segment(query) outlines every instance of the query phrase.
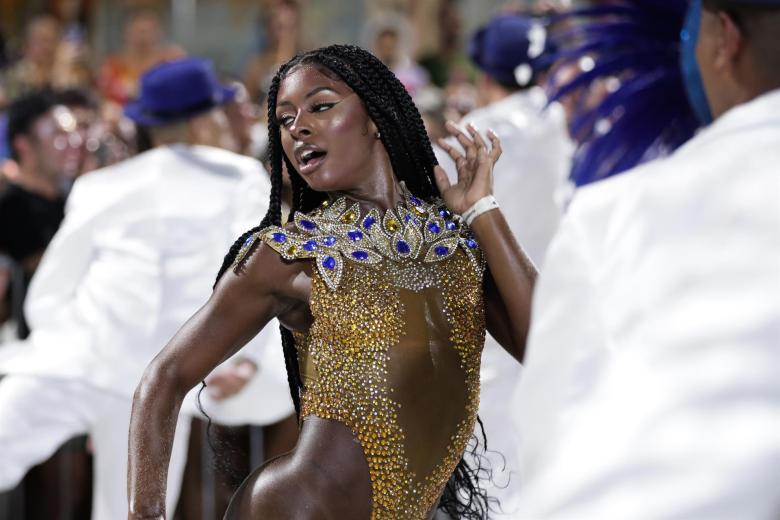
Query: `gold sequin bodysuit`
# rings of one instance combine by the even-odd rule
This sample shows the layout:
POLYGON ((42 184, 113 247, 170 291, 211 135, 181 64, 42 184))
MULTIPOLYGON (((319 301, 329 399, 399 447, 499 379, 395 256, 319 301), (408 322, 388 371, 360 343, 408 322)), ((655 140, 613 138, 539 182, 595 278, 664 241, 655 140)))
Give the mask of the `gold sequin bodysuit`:
POLYGON ((294 231, 273 227, 260 231, 255 238, 263 240, 287 259, 312 259, 316 264, 312 281, 310 307, 314 320, 307 334, 295 334, 303 386, 301 396, 301 417, 313 415, 342 422, 359 438, 372 481, 372 519, 427 519, 463 453, 475 425, 479 398, 479 368, 485 330, 482 282, 485 261, 470 231, 440 203, 432 205, 408 195, 406 202, 380 216, 376 209, 362 216, 358 204, 349 205, 344 197, 307 215, 296 215, 294 231))

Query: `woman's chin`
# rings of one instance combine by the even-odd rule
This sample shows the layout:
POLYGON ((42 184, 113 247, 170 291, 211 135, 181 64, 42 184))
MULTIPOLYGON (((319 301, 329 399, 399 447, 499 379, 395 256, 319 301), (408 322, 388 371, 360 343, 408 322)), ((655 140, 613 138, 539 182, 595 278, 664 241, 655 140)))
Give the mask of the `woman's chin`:
POLYGON ((340 182, 326 171, 316 171, 306 176, 302 176, 304 180, 312 191, 323 192, 340 191, 344 189, 344 188, 340 182))

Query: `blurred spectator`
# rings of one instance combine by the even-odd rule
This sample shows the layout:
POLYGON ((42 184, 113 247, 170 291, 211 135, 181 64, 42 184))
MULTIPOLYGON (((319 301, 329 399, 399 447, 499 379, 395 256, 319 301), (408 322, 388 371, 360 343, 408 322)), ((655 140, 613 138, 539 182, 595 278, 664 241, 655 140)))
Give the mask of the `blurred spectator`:
POLYGON ((28 22, 25 31, 25 40, 23 54, 19 60, 5 68, 0 74, 0 109, 12 100, 28 91, 51 87, 56 56, 61 36, 61 28, 59 22, 53 15, 44 14, 35 17, 28 22))
POLYGON ((395 74, 412 96, 431 82, 427 71, 413 60, 414 40, 410 24, 403 16, 388 12, 376 16, 366 24, 363 37, 368 48, 395 74))
POLYGON ((432 86, 428 86, 415 94, 413 100, 421 115, 426 129, 427 134, 432 143, 436 143, 438 139, 447 137, 449 134, 446 129, 445 104, 444 92, 439 88, 432 86))
MULTIPOLYGON (((559 223, 563 208, 555 200, 556 191, 568 176, 573 146, 568 137, 563 110, 556 104, 550 106, 542 88, 536 85, 536 79, 548 64, 550 49, 547 45, 546 31, 542 23, 530 17, 511 14, 497 16, 471 38, 468 52, 480 71, 477 84, 483 106, 464 116, 461 123, 474 125, 481 131, 492 129, 500 138, 504 152, 494 169, 494 193, 514 234, 531 260, 537 265, 542 265, 547 247, 559 223)), ((484 423, 490 447, 505 457, 505 470, 501 460, 493 460, 494 487, 488 490, 500 500, 507 514, 517 490, 520 466, 514 427, 507 419, 510 410, 506 397, 513 391, 521 370, 492 337, 488 337, 483 354, 481 403, 479 413, 484 423)), ((451 176, 456 176, 454 164, 442 158, 442 164, 451 176)))
MULTIPOLYGON (((470 82, 473 76, 473 67, 463 52, 463 25, 458 0, 440 0, 438 16, 438 49, 432 53, 427 53, 419 58, 419 63, 429 72, 432 83, 442 88, 455 83, 470 82)), ((418 28, 419 31, 425 28, 418 28)))
POLYGON ((22 314, 22 305, 27 286, 47 246, 63 219, 65 198, 63 182, 69 172, 76 172, 83 156, 81 152, 82 140, 78 130, 76 118, 68 108, 59 104, 55 93, 49 90, 28 93, 14 101, 9 108, 7 139, 17 168, 8 171, 10 176, 0 195, 0 221, 7 224, 0 227, 0 252, 12 258, 17 265, 22 282, 14 285, 19 290, 3 295, 7 302, 12 297, 12 317, 17 321, 19 338, 23 338, 30 334, 22 314))
POLYGON ((235 98, 227 103, 224 108, 233 138, 236 152, 253 157, 259 160, 263 157, 268 138, 258 138, 267 134, 267 129, 262 116, 262 110, 251 99, 245 86, 240 81, 233 81, 228 84, 235 92, 235 98))
MULTIPOLYGON (((146 365, 185 320, 209 297, 214 271, 236 235, 259 222, 266 209, 269 190, 267 175, 257 161, 212 146, 230 134, 221 107, 234 93, 218 83, 210 64, 202 60, 186 59, 157 66, 144 75, 140 99, 125 107, 129 117, 148 128, 154 148, 125 162, 79 177, 70 196, 66 219, 50 245, 33 280, 25 309, 33 331, 28 340, 0 348, 0 373, 6 374, 0 384, 0 488, 11 488, 32 465, 47 458, 58 446, 74 435, 89 433, 94 447, 95 468, 92 516, 96 520, 113 520, 127 515, 126 485, 127 435, 132 393, 146 365)), ((211 378, 215 399, 231 395, 256 372, 265 344, 253 340, 241 354, 257 356, 226 367, 227 377, 211 378)), ((179 420, 168 484, 168 511, 174 512, 186 451, 189 417, 179 420)), ((281 377, 275 394, 264 392, 263 399, 282 400, 281 418, 292 412, 286 381, 281 377)))
POLYGON ((302 40, 300 4, 297 0, 274 0, 261 17, 260 24, 262 31, 260 48, 258 53, 250 59, 244 74, 244 83, 253 102, 259 103, 263 102, 272 78, 280 65, 286 62, 296 54, 305 49, 302 40))
POLYGON ((122 49, 119 53, 107 57, 100 70, 99 87, 102 94, 106 99, 122 106, 137 95, 139 77, 147 70, 157 64, 181 57, 185 54, 184 50, 177 46, 164 43, 159 18, 155 12, 148 10, 139 10, 130 15, 124 27, 124 44, 122 49))
MULTIPOLYGON (((97 168, 100 164, 99 145, 94 142, 95 135, 98 124, 98 106, 97 101, 90 91, 77 89, 55 90, 55 113, 62 117, 72 117, 73 121, 69 125, 72 131, 63 150, 66 155, 61 174, 60 183, 63 192, 67 193, 76 177, 82 174, 97 168)), ((59 140, 54 143, 58 149, 65 145, 65 140, 59 140)))

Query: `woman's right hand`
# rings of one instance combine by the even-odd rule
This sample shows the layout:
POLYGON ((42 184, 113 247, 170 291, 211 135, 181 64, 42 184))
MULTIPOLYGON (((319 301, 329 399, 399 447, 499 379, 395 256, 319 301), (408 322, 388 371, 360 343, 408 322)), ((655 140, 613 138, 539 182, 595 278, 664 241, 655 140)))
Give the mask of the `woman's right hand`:
POLYGON ((439 139, 439 145, 448 153, 455 163, 457 171, 457 180, 456 184, 451 184, 444 170, 439 166, 435 166, 435 179, 443 200, 449 209, 457 214, 463 214, 477 202, 484 197, 492 194, 493 179, 492 174, 494 165, 502 153, 501 146, 498 136, 491 130, 488 131, 488 137, 491 143, 490 149, 476 128, 472 124, 467 125, 468 134, 459 129, 451 120, 447 125, 447 129, 458 141, 464 150, 465 154, 458 150, 456 146, 443 139, 439 139))

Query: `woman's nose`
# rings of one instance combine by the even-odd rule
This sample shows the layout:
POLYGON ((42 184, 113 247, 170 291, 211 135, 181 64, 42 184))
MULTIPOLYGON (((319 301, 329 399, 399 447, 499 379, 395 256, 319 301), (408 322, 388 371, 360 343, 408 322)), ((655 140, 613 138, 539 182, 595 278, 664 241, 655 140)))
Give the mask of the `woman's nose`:
POLYGON ((295 119, 289 128, 290 133, 294 138, 298 139, 302 137, 306 137, 312 135, 312 128, 305 114, 302 112, 297 115, 295 119))

